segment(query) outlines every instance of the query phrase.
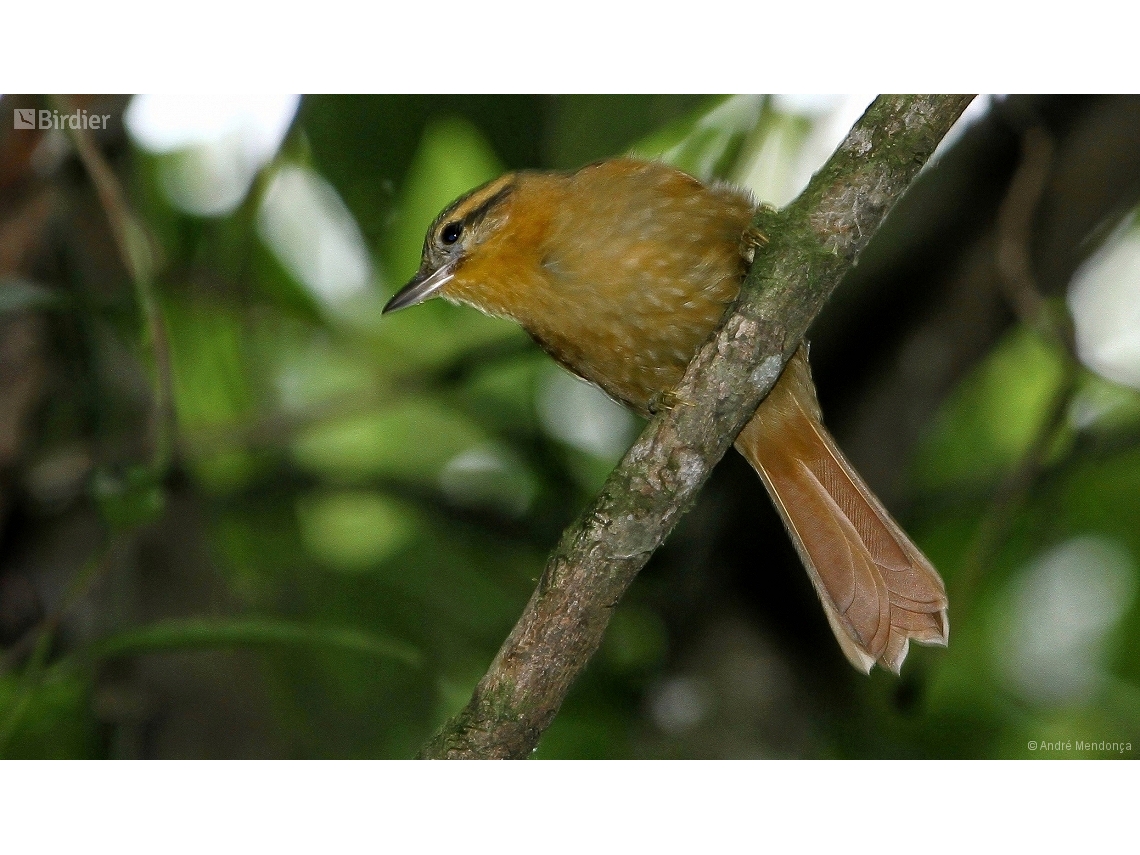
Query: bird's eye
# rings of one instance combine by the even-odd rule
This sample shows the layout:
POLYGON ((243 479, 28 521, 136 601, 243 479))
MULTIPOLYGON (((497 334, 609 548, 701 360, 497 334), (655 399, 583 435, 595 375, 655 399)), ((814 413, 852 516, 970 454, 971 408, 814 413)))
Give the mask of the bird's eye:
POLYGON ((460 222, 450 222, 445 225, 441 231, 440 236, 440 240, 445 244, 450 245, 455 243, 459 238, 462 232, 463 227, 460 222))

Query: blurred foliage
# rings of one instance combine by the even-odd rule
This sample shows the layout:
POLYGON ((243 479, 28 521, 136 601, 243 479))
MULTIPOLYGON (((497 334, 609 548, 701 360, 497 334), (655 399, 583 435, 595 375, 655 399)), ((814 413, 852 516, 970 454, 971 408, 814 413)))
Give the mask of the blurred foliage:
MULTIPOLYGON (((762 197, 785 202, 827 117, 764 97, 627 96, 543 97, 306 97, 275 156, 255 168, 239 204, 212 217, 184 212, 166 189, 175 168, 181 182, 216 163, 209 151, 147 152, 120 131, 97 139, 152 241, 164 340, 147 331, 95 194, 63 138, 45 137, 33 176, 0 192, 32 194, 45 186, 60 199, 55 228, 16 270, 0 270, 0 321, 36 318, 40 391, 0 483, 3 672, 0 676, 0 749, 8 757, 204 756, 406 757, 464 703, 527 600, 557 535, 591 496, 634 435, 637 422, 598 392, 567 378, 513 325, 437 301, 382 319, 379 308, 416 269, 426 226, 451 199, 510 168, 566 168, 625 151, 665 158, 704 178, 744 181, 762 197), (174 462, 156 470, 152 392, 165 359, 170 371, 174 462)), ((1028 489, 1002 490, 1046 429, 1070 357, 1005 316, 999 331, 934 412, 906 471, 903 521, 945 576, 952 595, 950 649, 912 652, 902 676, 849 674, 760 490, 730 464, 617 610, 603 646, 540 745, 539 757, 837 756, 1025 757, 1029 740, 1128 741, 1140 751, 1140 614, 1140 396, 1083 370, 1028 489), (768 574, 792 577, 768 591, 768 574)), ((966 168, 947 155, 931 172, 966 168)), ((1047 756, 1121 756, 1103 749, 1047 756)))

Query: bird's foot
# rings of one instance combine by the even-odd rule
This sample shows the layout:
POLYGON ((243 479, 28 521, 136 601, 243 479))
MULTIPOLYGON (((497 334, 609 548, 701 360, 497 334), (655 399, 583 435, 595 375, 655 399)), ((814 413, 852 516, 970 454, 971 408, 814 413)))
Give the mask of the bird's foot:
POLYGON ((768 236, 762 231, 754 226, 750 226, 742 235, 739 250, 741 257, 750 265, 754 260, 756 251, 767 246, 769 242, 768 236))
POLYGON ((648 407, 650 414, 655 415, 660 412, 665 411, 670 411, 679 406, 693 406, 693 403, 680 397, 675 391, 664 391, 656 394, 649 403, 648 407))

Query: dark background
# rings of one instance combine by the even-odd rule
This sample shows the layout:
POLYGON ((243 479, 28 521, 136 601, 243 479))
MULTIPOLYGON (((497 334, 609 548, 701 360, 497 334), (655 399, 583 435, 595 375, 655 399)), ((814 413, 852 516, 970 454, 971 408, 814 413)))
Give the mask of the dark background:
MULTIPOLYGON (((509 168, 566 168, 629 151, 663 157, 705 178, 750 179, 756 189, 790 187, 830 116, 820 101, 664 96, 306 96, 279 149, 251 166, 239 133, 157 151, 124 118, 130 98, 3 96, 0 115, 0 752, 11 757, 407 757, 464 702, 521 610, 559 533, 589 499, 640 426, 599 394, 568 378, 512 326, 439 301, 381 319, 378 308, 414 271, 427 222, 452 198, 509 168), (111 114, 110 128, 89 137, 110 167, 99 196, 67 133, 14 130, 12 110, 29 107, 111 114), (244 168, 251 183, 226 210, 204 211, 185 195, 244 168), (128 270, 109 223, 129 224, 124 245, 143 259, 128 270)), ((1140 396, 1073 360, 1066 295, 1072 281, 1117 281, 1117 300, 1093 299, 1090 318, 1119 316, 1138 302, 1140 270, 1112 265, 1140 241, 1127 227, 1140 194, 1140 98, 1020 96, 984 101, 890 217, 812 332, 812 356, 825 414, 842 447, 943 573, 951 595, 949 650, 913 648, 902 675, 854 673, 840 654, 807 579, 755 474, 732 453, 618 609, 604 644, 539 746, 538 757, 911 757, 1136 756, 1140 733, 1140 614, 1136 606, 1140 528, 1140 396), (1073 743, 1057 751, 1029 750, 1030 740, 1073 743), (1076 745, 1124 741, 1126 750, 1076 745), (1029 260, 1020 279, 1009 258, 1029 260)), ((1092 360, 1078 314, 1079 355, 1092 360)))

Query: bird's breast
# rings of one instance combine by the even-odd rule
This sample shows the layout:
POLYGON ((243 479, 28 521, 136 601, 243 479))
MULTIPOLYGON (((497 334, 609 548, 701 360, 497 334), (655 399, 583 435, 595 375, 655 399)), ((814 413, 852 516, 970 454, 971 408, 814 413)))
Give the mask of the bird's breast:
POLYGON ((743 271, 736 244, 696 254, 657 242, 644 242, 602 266, 578 267, 566 259, 551 255, 544 268, 544 282, 534 293, 523 325, 550 354, 576 374, 600 386, 606 393, 646 414, 655 398, 676 386, 693 354, 719 323, 739 289, 743 271))

